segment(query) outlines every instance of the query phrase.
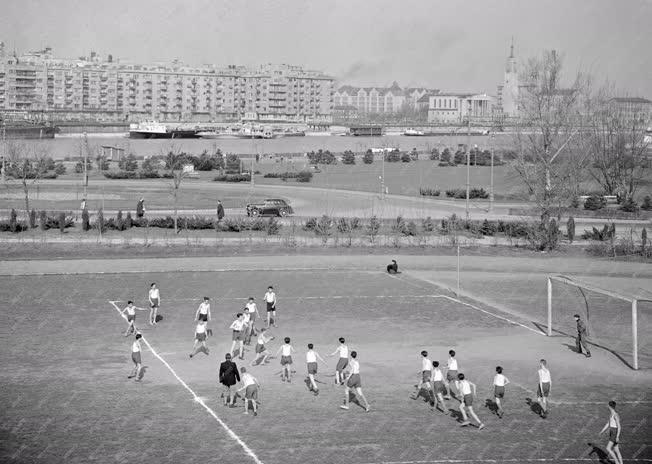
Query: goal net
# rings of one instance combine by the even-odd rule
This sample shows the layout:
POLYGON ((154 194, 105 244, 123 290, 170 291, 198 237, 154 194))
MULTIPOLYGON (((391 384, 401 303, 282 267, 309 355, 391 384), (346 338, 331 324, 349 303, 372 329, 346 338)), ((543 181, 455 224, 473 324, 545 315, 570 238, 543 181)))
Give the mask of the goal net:
MULTIPOLYGON (((633 369, 652 368, 652 347, 649 342, 652 331, 652 295, 647 297, 625 293, 620 293, 577 281, 565 276, 553 275, 547 277, 547 335, 564 335, 574 337, 578 334, 574 315, 578 314, 586 325, 588 346, 592 350, 600 348, 608 351, 619 358, 633 369)), ((575 348, 575 340, 570 347, 575 348)))

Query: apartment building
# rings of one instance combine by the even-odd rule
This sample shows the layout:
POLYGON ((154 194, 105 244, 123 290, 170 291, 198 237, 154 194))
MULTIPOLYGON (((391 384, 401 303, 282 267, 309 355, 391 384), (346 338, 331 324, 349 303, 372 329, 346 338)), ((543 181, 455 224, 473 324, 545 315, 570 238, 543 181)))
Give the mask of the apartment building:
POLYGON ((131 64, 114 62, 111 56, 104 60, 92 53, 90 57, 73 60, 53 58, 51 49, 28 53, 21 56, 7 56, 0 47, 0 110, 40 111, 49 119, 90 119, 102 121, 140 121, 144 120, 177 121, 217 121, 241 119, 246 113, 258 119, 270 121, 314 122, 330 122, 332 118, 333 96, 333 79, 320 71, 309 71, 297 66, 268 64, 255 69, 238 66, 217 67, 213 66, 191 67, 175 62, 168 64, 131 64))
POLYGON ((407 88, 402 88, 394 81, 391 87, 357 87, 346 85, 339 88, 333 95, 335 110, 350 110, 354 108, 360 113, 394 113, 398 112, 407 105, 413 108, 417 108, 417 103, 419 99, 428 94, 435 94, 439 91, 435 89, 417 88, 413 87, 407 88))

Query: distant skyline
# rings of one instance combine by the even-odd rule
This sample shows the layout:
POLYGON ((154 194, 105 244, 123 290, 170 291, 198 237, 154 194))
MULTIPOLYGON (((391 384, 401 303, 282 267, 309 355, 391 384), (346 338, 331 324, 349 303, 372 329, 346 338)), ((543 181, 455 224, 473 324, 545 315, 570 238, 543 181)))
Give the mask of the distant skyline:
POLYGON ((395 80, 402 86, 424 86, 453 91, 474 91, 494 94, 501 81, 512 35, 519 64, 546 49, 556 49, 564 55, 567 73, 572 74, 578 69, 592 73, 598 83, 608 79, 615 82, 622 94, 652 98, 652 0, 468 0, 464 2, 425 0, 381 0, 369 1, 323 0, 314 2, 282 0, 221 1, 216 0, 158 1, 3 0, 0 18, 0 38, 10 53, 15 47, 19 53, 51 46, 56 56, 72 58, 95 51, 104 57, 108 54, 126 61, 147 62, 180 60, 191 65, 207 63, 219 65, 256 65, 270 62, 294 64, 324 71, 345 84, 388 86, 395 80))

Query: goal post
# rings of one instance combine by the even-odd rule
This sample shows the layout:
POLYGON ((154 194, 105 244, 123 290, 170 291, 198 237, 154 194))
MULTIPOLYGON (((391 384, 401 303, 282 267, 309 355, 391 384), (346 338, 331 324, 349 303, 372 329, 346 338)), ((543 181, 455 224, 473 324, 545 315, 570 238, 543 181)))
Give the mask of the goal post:
POLYGON ((580 314, 586 325, 591 344, 603 347, 622 358, 628 357, 628 352, 631 352, 631 367, 635 370, 639 370, 639 302, 648 302, 652 300, 639 298, 625 295, 572 279, 562 275, 548 275, 547 280, 547 336, 553 336, 553 327, 557 332, 575 334, 571 321, 574 314, 580 314))

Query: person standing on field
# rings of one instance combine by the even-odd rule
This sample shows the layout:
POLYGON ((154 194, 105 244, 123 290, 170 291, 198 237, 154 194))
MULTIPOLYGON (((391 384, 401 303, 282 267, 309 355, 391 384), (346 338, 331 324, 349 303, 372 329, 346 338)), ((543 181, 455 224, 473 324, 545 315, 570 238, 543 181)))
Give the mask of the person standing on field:
POLYGON ((586 326, 580 318, 580 314, 575 314, 574 316, 577 326, 576 348, 578 353, 582 354, 584 349, 586 358, 591 357, 587 342, 587 331, 586 326))
POLYGON ((160 307, 160 293, 156 283, 152 283, 149 290, 148 297, 151 309, 150 310, 150 322, 149 320, 150 325, 156 325, 157 321, 158 311, 160 307))
POLYGON ((270 285, 266 293, 265 294, 264 299, 266 303, 267 315, 267 327, 270 327, 270 324, 277 328, 276 321, 276 301, 277 303, 276 295, 272 286, 270 285))
POLYGON ((144 215, 146 211, 144 205, 144 198, 142 198, 137 202, 136 213, 137 218, 141 218, 145 216, 144 215))
POLYGON ((217 204, 216 213, 218 221, 220 221, 224 218, 225 214, 224 212, 224 208, 220 200, 217 200, 217 204))
POLYGON ((608 405, 609 407, 610 416, 608 421, 603 428, 600 433, 601 434, 608 430, 609 430, 609 440, 606 449, 612 460, 617 464, 623 464, 623 459, 619 447, 621 431, 621 423, 619 414, 616 411, 616 401, 609 401, 608 405))
POLYGON ((236 363, 231 360, 231 354, 228 352, 225 356, 225 361, 221 363, 219 370, 219 381, 224 386, 222 396, 223 397, 225 406, 235 407, 236 396, 235 393, 231 397, 231 389, 236 383, 240 381, 240 375, 236 363))

